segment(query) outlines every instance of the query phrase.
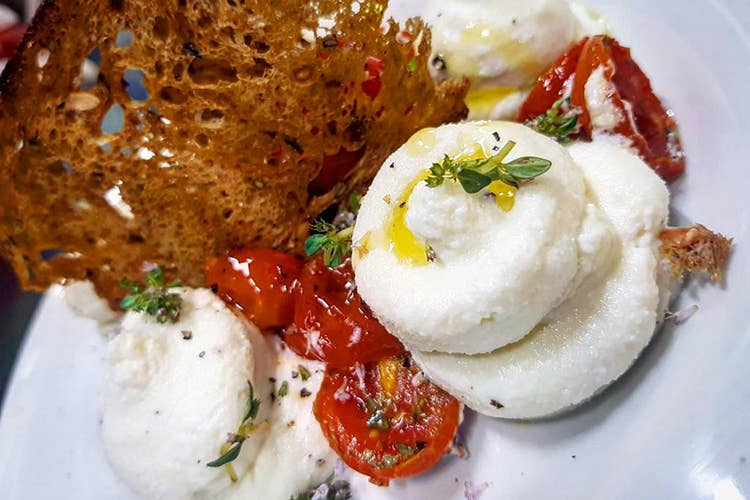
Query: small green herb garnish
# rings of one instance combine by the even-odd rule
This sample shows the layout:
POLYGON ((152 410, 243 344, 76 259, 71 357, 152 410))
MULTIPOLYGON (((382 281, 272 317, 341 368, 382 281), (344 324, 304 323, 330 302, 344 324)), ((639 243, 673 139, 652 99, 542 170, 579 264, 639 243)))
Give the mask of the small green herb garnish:
POLYGON ((502 163, 515 146, 515 142, 509 140, 500 151, 491 158, 466 160, 452 159, 446 154, 441 163, 434 163, 430 168, 426 183, 428 187, 436 187, 442 185, 445 180, 458 181, 467 193, 474 194, 480 191, 494 181, 501 181, 516 188, 521 184, 532 180, 548 171, 551 166, 551 162, 545 159, 529 156, 518 158, 508 163, 502 163))
POLYGON ((283 381, 279 389, 277 394, 279 398, 287 396, 288 394, 288 383, 287 381, 283 381))
POLYGON ((352 194, 348 200, 349 210, 339 213, 331 224, 321 220, 316 220, 311 226, 311 230, 315 233, 308 237, 304 245, 306 256, 312 256, 320 252, 323 256, 324 263, 329 267, 338 267, 351 252, 353 226, 360 206, 361 194, 352 194))
POLYGON ((390 424, 389 420, 385 414, 385 409, 381 403, 370 397, 368 397, 365 402, 367 414, 366 424, 368 428, 372 428, 376 429, 385 430, 389 428, 390 424))
POLYGON ((572 136, 580 132, 579 111, 575 108, 571 106, 570 98, 564 98, 556 101, 553 105, 547 112, 532 119, 526 122, 527 126, 562 143, 570 142, 572 136))
POLYGON ((348 500, 352 498, 351 487, 348 481, 335 479, 333 473, 325 482, 316 487, 295 496, 290 497, 290 500, 348 500))
POLYGON ((302 365, 298 365, 298 370, 300 377, 302 381, 306 381, 310 378, 311 374, 309 370, 304 366, 302 365))
POLYGON ((146 273, 146 282, 145 286, 123 279, 120 286, 129 290, 130 294, 123 298, 119 306, 126 311, 142 312, 155 317, 158 323, 170 322, 175 323, 179 320, 182 304, 182 297, 178 294, 169 292, 168 289, 182 286, 178 280, 165 285, 162 267, 156 267, 146 273))
POLYGON ((251 382, 247 381, 249 393, 247 407, 242 420, 236 433, 230 434, 228 440, 221 447, 221 456, 215 460, 207 463, 207 467, 218 467, 225 466, 228 474, 230 478, 233 482, 237 480, 237 476, 231 464, 231 462, 238 458, 243 443, 259 426, 253 422, 257 416, 261 403, 260 399, 255 398, 254 389, 251 382))

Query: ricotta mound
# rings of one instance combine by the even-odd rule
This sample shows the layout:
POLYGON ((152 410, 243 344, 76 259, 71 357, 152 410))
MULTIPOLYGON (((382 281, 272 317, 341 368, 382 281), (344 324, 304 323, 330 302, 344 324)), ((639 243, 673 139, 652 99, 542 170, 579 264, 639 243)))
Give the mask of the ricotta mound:
POLYGON ((506 122, 472 122, 445 126, 420 133, 394 153, 380 170, 363 200, 354 231, 355 258, 353 262, 358 291, 378 319, 396 336, 412 349, 474 354, 488 352, 519 339, 532 330, 569 292, 579 270, 579 238, 586 211, 582 173, 563 147, 522 125, 506 122), (400 197, 435 162, 441 161, 445 154, 454 157, 481 144, 488 152, 510 140, 517 143, 507 160, 532 154, 552 161, 551 170, 518 190, 513 208, 507 212, 499 208, 493 199, 482 194, 467 194, 456 182, 448 181, 436 188, 428 188, 424 182, 418 182, 408 202, 405 224, 417 238, 434 250, 436 261, 421 266, 398 258, 387 241, 374 245, 372 235, 382 233, 400 197))
POLYGON ((585 401, 625 372, 652 338, 657 322, 663 314, 672 280, 664 280, 658 252, 658 235, 667 219, 669 195, 663 181, 641 160, 627 151, 608 144, 578 143, 569 147, 569 152, 584 172, 590 201, 600 208, 617 234, 617 249, 606 251, 600 244, 599 272, 591 273, 572 296, 536 327, 532 333, 519 342, 488 354, 471 356, 420 352, 413 353, 416 360, 432 380, 473 409, 490 416, 510 418, 534 418, 553 414, 585 401))
POLYGON ((445 64, 445 69, 437 73, 437 68, 433 68, 437 77, 454 76, 468 76, 472 82, 472 88, 499 86, 521 88, 532 85, 538 76, 575 42, 579 31, 578 20, 567 3, 561 0, 469 0, 453 1, 434 0, 425 11, 426 20, 431 24, 433 58, 440 55, 445 64))
MULTIPOLYGON (((120 477, 142 497, 150 499, 215 498, 232 485, 224 468, 209 468, 206 463, 220 456, 220 446, 227 440, 227 433, 236 431, 246 409, 248 398, 248 381, 252 382, 258 396, 270 394, 267 377, 273 368, 273 355, 266 347, 258 330, 236 316, 208 289, 175 289, 183 298, 183 309, 178 323, 158 324, 153 318, 142 313, 128 312, 123 319, 120 332, 110 343, 108 349, 108 371, 103 409, 102 438, 109 461, 120 477)), ((260 430, 246 441, 233 465, 238 475, 245 474, 255 459, 267 433, 260 430)), ((261 404, 258 421, 268 418, 268 404, 261 404)))
POLYGON ((321 383, 325 369, 324 364, 303 359, 287 348, 283 348, 278 340, 272 337, 267 342, 274 344, 278 362, 274 376, 277 388, 285 381, 288 385, 288 396, 278 397, 271 403, 270 427, 268 436, 259 452, 253 468, 232 489, 229 500, 242 500, 256 498, 271 500, 287 500, 324 482, 332 473, 338 457, 328 444, 313 413, 313 404, 321 383), (298 372, 301 364, 311 373, 308 380, 292 376, 292 372, 298 372), (304 388, 310 395, 302 396, 304 388))

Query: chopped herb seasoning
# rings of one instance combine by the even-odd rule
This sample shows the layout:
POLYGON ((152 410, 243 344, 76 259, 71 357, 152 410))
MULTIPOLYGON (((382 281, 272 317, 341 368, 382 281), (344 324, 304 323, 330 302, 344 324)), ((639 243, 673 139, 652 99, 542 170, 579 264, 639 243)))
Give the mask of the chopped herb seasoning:
POLYGON ((179 319, 182 306, 182 298, 179 294, 167 291, 183 285, 178 281, 164 284, 164 276, 161 267, 156 267, 146 273, 146 282, 145 286, 123 279, 121 283, 121 287, 128 289, 131 293, 123 298, 119 306, 126 311, 142 312, 154 317, 158 323, 176 323, 179 319))
POLYGON ((503 406, 501 403, 494 399, 491 399, 490 401, 490 405, 498 409, 500 409, 504 408, 504 404, 503 406))
POLYGON ((311 393, 306 387, 303 387, 300 391, 300 396, 303 398, 308 397, 312 394, 311 393))
POLYGON ((192 337, 192 331, 188 330, 182 330, 181 332, 183 340, 190 340, 192 337))
POLYGON ((278 391, 277 390, 277 394, 279 398, 284 397, 288 394, 288 383, 287 381, 283 381, 278 391))
POLYGON ((309 371, 305 366, 301 365, 298 366, 299 374, 301 377, 302 382, 303 381, 307 381, 310 377, 311 375, 309 371))
POLYGON ((579 120, 580 110, 571 106, 570 98, 566 98, 557 100, 550 109, 545 113, 533 119, 526 122, 527 126, 562 143, 569 142, 573 136, 579 133, 580 129, 580 125, 579 120))
POLYGON ((206 353, 205 351, 201 351, 198 356, 200 357, 198 358, 204 358, 204 357, 206 353))
POLYGON ((409 61, 406 67, 406 68, 408 72, 412 72, 416 71, 417 67, 417 60, 414 58, 409 61))
POLYGON ((335 480, 335 475, 331 474, 327 480, 316 487, 304 492, 290 498, 290 500, 348 500, 352 498, 351 487, 347 480, 335 480))

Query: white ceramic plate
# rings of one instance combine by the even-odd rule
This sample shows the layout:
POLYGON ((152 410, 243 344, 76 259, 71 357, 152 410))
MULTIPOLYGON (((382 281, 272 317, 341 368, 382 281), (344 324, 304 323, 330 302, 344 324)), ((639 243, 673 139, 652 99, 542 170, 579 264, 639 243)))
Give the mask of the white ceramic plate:
MULTIPOLYGON (((750 187, 750 101, 747 96, 750 79, 750 4, 745 0, 632 0, 626 3, 613 0, 590 1, 607 16, 619 40, 633 48, 634 54, 678 116, 689 157, 688 175, 673 185, 674 207, 680 214, 735 237, 736 245, 725 288, 712 286, 685 291, 680 306, 699 303, 702 309, 686 325, 661 331, 633 369, 620 381, 595 400, 565 417, 534 423, 507 422, 469 415, 463 428, 471 455, 470 460, 446 459, 436 469, 419 479, 398 483, 387 489, 365 488, 360 498, 464 498, 464 481, 489 484, 481 499, 686 498, 690 499, 741 500, 750 497, 750 263, 747 253, 750 187)), ((103 372, 103 343, 91 322, 72 316, 54 291, 48 294, 29 332, 8 392, 0 421, 0 497, 13 500, 59 499, 94 500, 134 498, 108 467, 98 438, 99 424, 98 400, 103 372)), ((396 1, 395 12, 417 14, 423 1, 396 1)))

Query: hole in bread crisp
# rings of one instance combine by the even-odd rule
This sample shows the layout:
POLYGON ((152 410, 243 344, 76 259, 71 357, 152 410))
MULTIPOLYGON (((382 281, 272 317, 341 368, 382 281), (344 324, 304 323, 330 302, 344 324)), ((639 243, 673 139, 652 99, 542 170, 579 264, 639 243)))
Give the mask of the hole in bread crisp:
POLYGON ((102 132, 106 134, 116 134, 122 131, 124 126, 124 109, 119 103, 113 103, 107 111, 102 119, 101 128, 102 132))
POLYGON ((81 64, 78 79, 79 90, 88 90, 95 86, 100 72, 99 67, 101 63, 101 53, 99 49, 95 47, 81 64))
POLYGON ((65 252, 59 248, 50 248, 48 249, 44 249, 40 251, 40 259, 43 261, 49 261, 59 256, 65 252))
POLYGON ((222 82, 234 82, 238 81, 236 69, 226 61, 204 57, 199 59, 194 59, 190 64, 188 68, 188 74, 195 83, 201 85, 207 85, 216 84, 222 82))
POLYGON ((128 94, 130 98, 136 101, 146 101, 149 95, 148 91, 144 85, 144 81, 145 75, 143 71, 139 69, 126 69, 124 73, 123 80, 128 94))
POLYGON ((115 43, 115 47, 120 48, 130 48, 133 42, 134 36, 132 31, 126 29, 118 32, 116 36, 115 43))

